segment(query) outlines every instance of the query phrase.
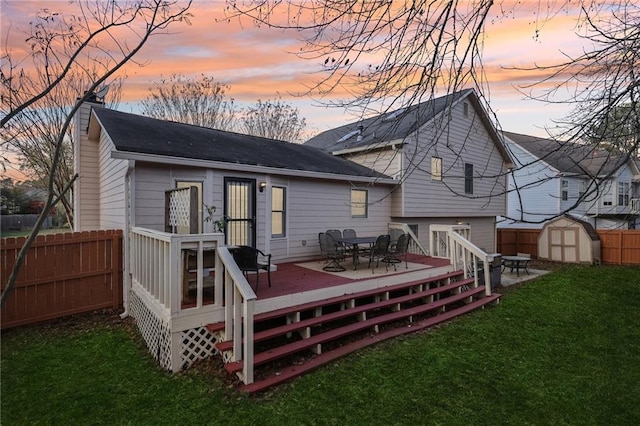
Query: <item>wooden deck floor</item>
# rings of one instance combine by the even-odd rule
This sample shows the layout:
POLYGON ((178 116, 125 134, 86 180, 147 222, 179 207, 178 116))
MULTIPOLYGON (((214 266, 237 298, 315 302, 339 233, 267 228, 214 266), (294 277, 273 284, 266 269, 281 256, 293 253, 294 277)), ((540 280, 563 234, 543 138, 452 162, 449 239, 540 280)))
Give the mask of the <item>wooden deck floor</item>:
MULTIPOLYGON (((351 262, 342 263, 346 270, 342 273, 332 273, 321 270, 321 260, 306 262, 289 262, 277 264, 277 270, 271 272, 272 287, 268 287, 267 273, 260 273, 257 291, 256 290, 256 275, 248 275, 248 282, 257 294, 256 313, 262 312, 344 294, 374 286, 378 287, 395 284, 404 280, 416 279, 416 274, 426 276, 448 272, 449 260, 417 255, 408 255, 407 260, 412 265, 412 269, 406 270, 404 264, 397 266, 397 272, 391 266, 387 272, 384 265, 380 264, 372 273, 367 261, 363 259, 357 270, 353 271, 351 262), (307 266, 312 263, 316 263, 317 268, 311 269, 307 266), (423 269, 416 265, 424 265, 423 269)), ((213 299, 212 290, 204 292, 203 299, 204 304, 212 303, 213 299)), ((184 301, 183 308, 195 304, 194 293, 190 292, 190 298, 184 301)))
MULTIPOLYGON (((299 264, 309 262, 287 263, 277 264, 277 271, 271 272, 272 288, 268 287, 266 273, 260 274, 259 285, 256 293, 259 299, 266 299, 330 287, 348 284, 365 280, 377 279, 407 272, 403 265, 397 267, 397 272, 393 273, 392 266, 386 274, 385 266, 381 263, 372 274, 367 262, 363 261, 358 267, 358 274, 352 272, 350 263, 343 263, 346 269, 343 273, 333 273, 309 269, 299 264)), ((427 265, 432 268, 450 265, 447 259, 434 258, 425 256, 409 255, 408 261, 415 264, 427 265)), ((256 290, 256 276, 249 276, 248 280, 251 286, 256 290)))

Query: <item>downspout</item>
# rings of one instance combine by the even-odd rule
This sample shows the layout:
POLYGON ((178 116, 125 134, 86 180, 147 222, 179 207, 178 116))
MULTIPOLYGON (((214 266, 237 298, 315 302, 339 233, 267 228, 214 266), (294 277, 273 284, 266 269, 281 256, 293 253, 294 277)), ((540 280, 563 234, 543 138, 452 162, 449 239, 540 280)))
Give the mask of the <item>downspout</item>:
POLYGON ((125 176, 125 206, 124 229, 123 241, 124 265, 123 296, 123 300, 124 312, 120 316, 121 319, 126 319, 129 315, 129 294, 131 290, 130 254, 130 234, 131 194, 130 185, 131 187, 131 173, 134 169, 135 161, 130 159, 125 176))

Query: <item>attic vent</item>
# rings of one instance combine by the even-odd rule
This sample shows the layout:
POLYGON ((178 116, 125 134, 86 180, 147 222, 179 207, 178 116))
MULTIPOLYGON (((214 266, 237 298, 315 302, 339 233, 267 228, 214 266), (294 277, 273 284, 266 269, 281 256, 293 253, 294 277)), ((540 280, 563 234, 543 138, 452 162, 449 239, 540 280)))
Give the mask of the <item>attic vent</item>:
POLYGON ((337 141, 339 143, 344 142, 357 135, 360 134, 360 130, 355 130, 348 133, 342 137, 337 141))
POLYGON ((385 116, 383 119, 384 122, 393 121, 399 117, 399 116, 405 112, 406 108, 402 108, 400 109, 395 111, 385 116))

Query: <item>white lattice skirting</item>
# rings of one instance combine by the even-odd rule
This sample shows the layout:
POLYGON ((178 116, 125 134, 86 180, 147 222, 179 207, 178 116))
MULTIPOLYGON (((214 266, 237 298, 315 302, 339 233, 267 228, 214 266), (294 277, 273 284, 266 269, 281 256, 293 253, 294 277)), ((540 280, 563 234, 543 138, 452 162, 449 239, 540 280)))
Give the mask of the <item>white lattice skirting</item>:
POLYGON ((155 315, 132 290, 130 298, 130 312, 151 354, 161 367, 170 371, 176 371, 190 367, 196 361, 214 355, 218 352, 215 347, 218 337, 213 335, 204 326, 179 332, 179 347, 172 348, 172 333, 167 324, 155 315), (174 369, 171 354, 177 351, 180 355, 179 365, 174 369))

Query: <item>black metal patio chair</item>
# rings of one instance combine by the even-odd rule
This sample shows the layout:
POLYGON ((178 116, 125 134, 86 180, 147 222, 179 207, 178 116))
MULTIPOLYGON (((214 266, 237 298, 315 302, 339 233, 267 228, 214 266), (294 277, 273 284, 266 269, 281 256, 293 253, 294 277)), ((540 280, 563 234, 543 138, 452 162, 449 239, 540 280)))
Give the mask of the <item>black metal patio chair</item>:
POLYGON ((271 287, 270 271, 271 267, 271 254, 267 254, 256 248, 248 246, 239 246, 232 251, 235 262, 247 278, 248 272, 255 272, 256 276, 256 292, 257 292, 259 280, 260 270, 264 270, 267 271, 268 285, 271 287))
POLYGON ((388 252, 387 256, 381 261, 386 264, 387 270, 389 264, 393 264, 394 268, 394 271, 396 271, 396 264, 401 263, 404 257, 405 265, 406 269, 408 269, 407 255, 409 242, 409 234, 404 233, 399 236, 396 243, 388 252))
POLYGON ((388 254, 388 250, 390 238, 388 234, 386 235, 381 235, 377 237, 376 241, 369 251, 369 265, 372 270, 372 274, 374 271, 374 260, 376 263, 376 267, 379 266, 379 262, 385 258, 388 254))
POLYGON ((345 268, 339 263, 345 259, 344 252, 340 250, 338 244, 332 236, 327 233, 319 233, 319 241, 322 255, 325 257, 327 263, 322 269, 328 272, 340 272, 345 271, 345 268))

